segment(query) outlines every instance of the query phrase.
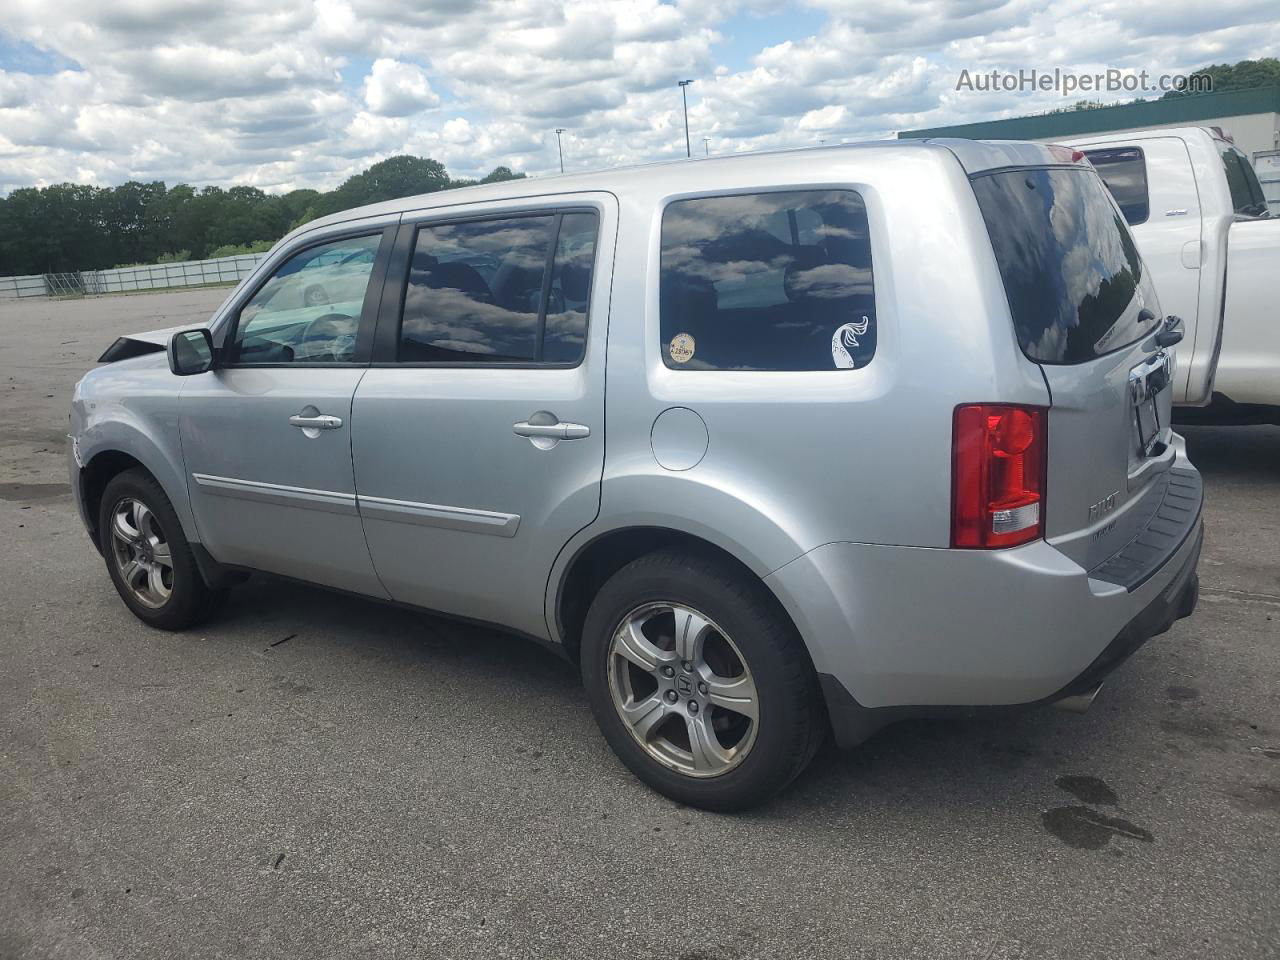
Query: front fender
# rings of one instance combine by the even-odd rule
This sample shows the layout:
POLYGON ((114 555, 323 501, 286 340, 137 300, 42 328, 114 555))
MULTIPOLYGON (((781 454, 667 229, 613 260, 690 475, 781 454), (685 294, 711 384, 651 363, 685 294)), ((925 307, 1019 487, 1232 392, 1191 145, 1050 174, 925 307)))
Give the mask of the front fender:
MULTIPOLYGON (((198 531, 191 511, 180 444, 178 413, 178 393, 168 372, 140 366, 133 370, 112 371, 112 379, 122 375, 130 380, 129 387, 119 390, 119 397, 102 389, 101 382, 82 382, 73 400, 72 427, 81 466, 76 495, 83 502, 83 479, 97 457, 110 452, 123 453, 136 460, 153 475, 171 502, 189 542, 199 542, 198 531)), ((93 381, 100 381, 110 367, 94 371, 93 381)), ((112 365, 122 368, 151 358, 112 365)))

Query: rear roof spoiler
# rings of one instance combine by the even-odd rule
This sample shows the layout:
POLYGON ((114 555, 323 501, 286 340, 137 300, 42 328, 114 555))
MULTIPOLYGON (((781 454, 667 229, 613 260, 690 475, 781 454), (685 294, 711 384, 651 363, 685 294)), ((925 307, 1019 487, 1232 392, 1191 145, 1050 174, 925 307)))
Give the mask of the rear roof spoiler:
POLYGON ((1080 162, 1084 155, 1073 148, 1057 144, 1045 144, 1020 141, 1008 141, 988 140, 980 141, 951 138, 933 138, 925 141, 948 148, 957 158, 967 173, 972 176, 994 170, 1015 167, 1034 167, 1052 165, 1063 165, 1080 162))

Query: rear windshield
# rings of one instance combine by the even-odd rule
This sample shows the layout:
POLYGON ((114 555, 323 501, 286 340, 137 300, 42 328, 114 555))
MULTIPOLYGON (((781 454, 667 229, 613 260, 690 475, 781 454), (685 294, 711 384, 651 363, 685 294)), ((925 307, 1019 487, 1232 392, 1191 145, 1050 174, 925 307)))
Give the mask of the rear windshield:
POLYGON ((976 177, 972 181, 1003 280, 1017 337, 1026 356, 1038 362, 1057 364, 1082 363, 1126 346, 1153 330, 1159 307, 1128 227, 1093 169, 1015 169, 976 177))

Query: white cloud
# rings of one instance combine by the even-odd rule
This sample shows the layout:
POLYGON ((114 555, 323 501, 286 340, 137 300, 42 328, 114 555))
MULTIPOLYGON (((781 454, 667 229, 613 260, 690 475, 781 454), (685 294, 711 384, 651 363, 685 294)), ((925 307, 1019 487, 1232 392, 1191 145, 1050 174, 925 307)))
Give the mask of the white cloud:
POLYGON ((384 116, 407 116, 437 105, 440 99, 432 89, 424 70, 418 65, 382 58, 374 62, 370 73, 365 79, 363 87, 364 100, 371 112, 384 116))
POLYGON ((448 121, 442 126, 442 136, 445 141, 456 144, 465 143, 473 139, 471 125, 465 118, 459 117, 448 121))
POLYGON ((842 105, 829 105, 824 107, 806 112, 799 120, 797 124, 798 129, 812 131, 827 131, 846 124, 848 115, 847 108, 842 105))
POLYGON ((982 94, 955 91, 959 70, 1117 67, 1179 73, 1204 64, 1266 55, 1280 45, 1273 0, 1060 0, 1050 10, 1039 0, 799 0, 789 8, 768 0, 328 0, 278 6, 253 0, 7 0, 5 36, 48 54, 54 73, 34 76, 0 60, 0 190, 69 179, 106 184, 131 179, 258 185, 266 189, 333 185, 376 160, 402 151, 433 156, 457 176, 478 176, 501 164, 536 174, 559 169, 554 128, 564 127, 566 167, 578 169, 683 155, 685 130, 676 79, 698 78, 689 91, 689 128, 695 145, 710 136, 713 153, 883 136, 897 129, 1052 109, 1064 103, 1053 94, 982 94))

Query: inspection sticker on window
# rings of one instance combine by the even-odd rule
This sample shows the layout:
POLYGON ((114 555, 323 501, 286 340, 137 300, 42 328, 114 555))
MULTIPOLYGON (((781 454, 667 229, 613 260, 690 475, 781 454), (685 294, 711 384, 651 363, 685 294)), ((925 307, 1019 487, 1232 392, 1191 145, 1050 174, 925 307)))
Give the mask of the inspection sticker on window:
POLYGON ((669 354, 673 362, 684 364, 693 358, 695 350, 695 339, 687 333, 681 333, 674 336, 670 342, 669 354))
POLYGON ((855 367, 855 362, 849 350, 860 346, 857 337, 866 335, 871 321, 864 315, 859 321, 846 323, 837 328, 832 337, 831 346, 833 362, 836 367, 842 369, 855 367))

